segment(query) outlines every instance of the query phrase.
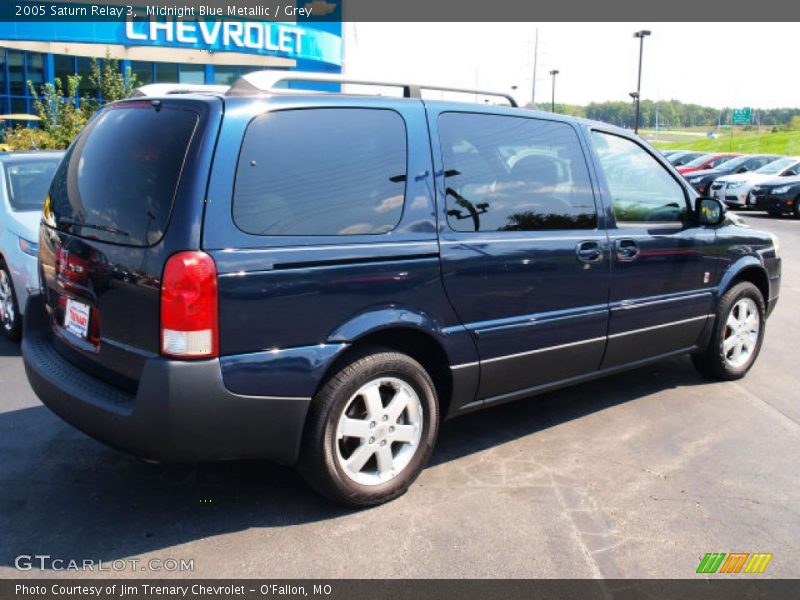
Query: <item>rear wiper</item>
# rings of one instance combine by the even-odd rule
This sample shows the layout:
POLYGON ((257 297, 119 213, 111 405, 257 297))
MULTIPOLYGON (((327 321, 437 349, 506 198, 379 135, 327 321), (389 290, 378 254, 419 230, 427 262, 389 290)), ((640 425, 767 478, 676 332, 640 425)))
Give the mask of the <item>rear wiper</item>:
POLYGON ((109 226, 93 224, 68 218, 59 218, 56 222, 69 225, 88 228, 124 236, 131 236, 128 232, 109 226))

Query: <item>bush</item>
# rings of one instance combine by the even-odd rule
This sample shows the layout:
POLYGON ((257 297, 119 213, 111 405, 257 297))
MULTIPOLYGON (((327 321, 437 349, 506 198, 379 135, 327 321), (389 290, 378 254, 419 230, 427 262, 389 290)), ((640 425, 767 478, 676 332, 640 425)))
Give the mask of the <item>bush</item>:
POLYGON ((19 126, 13 128, 7 129, 4 134, 4 143, 8 145, 12 151, 36 150, 51 149, 60 149, 61 147, 58 141, 49 133, 42 129, 19 126))

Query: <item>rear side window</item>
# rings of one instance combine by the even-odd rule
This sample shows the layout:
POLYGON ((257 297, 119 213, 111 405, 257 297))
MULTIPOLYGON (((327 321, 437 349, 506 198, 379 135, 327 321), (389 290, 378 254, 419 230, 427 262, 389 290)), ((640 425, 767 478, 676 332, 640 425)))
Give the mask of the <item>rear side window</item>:
POLYGON ((394 229, 402 216, 407 165, 405 124, 398 112, 382 109, 325 108, 276 111, 259 116, 248 127, 242 146, 235 182, 232 216, 237 226, 247 233, 258 235, 343 235, 383 234, 394 229))
POLYGON ((628 139, 616 135, 593 131, 592 136, 597 153, 610 193, 617 224, 648 222, 674 223, 683 221, 687 217, 688 207, 684 189, 658 161, 638 144, 628 139))
POLYGON ((444 165, 447 220, 451 229, 462 232, 481 231, 516 231, 590 229, 596 228, 597 217, 586 164, 575 131, 567 124, 529 118, 469 113, 443 113, 439 119, 439 133, 444 165))
POLYGON ((6 180, 6 189, 12 210, 19 211, 41 211, 51 181, 59 163, 60 158, 48 158, 23 161, 19 160, 5 162, 6 180))
POLYGON ((195 111, 174 107, 164 106, 157 110, 148 102, 139 104, 122 104, 102 111, 93 119, 68 152, 56 173, 50 189, 50 210, 58 228, 85 237, 134 246, 147 246, 155 244, 162 238, 168 224, 180 176, 188 149, 199 118, 195 111))

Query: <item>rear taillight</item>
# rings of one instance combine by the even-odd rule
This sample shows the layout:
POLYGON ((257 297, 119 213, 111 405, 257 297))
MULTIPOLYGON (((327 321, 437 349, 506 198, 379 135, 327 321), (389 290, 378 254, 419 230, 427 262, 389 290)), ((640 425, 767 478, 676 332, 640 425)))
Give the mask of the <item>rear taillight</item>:
POLYGON ((179 358, 208 358, 218 356, 218 292, 216 268, 213 259, 208 255, 199 251, 188 251, 175 254, 169 258, 164 269, 161 291, 161 353, 167 356, 179 358))

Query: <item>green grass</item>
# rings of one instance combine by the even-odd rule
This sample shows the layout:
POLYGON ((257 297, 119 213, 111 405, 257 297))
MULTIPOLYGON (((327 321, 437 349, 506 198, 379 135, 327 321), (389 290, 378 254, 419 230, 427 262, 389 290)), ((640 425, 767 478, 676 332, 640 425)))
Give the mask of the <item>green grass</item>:
POLYGON ((680 149, 716 152, 764 153, 795 156, 800 154, 800 131, 763 132, 759 134, 754 132, 746 132, 735 130, 731 140, 730 131, 723 131, 717 139, 703 138, 686 139, 685 141, 676 141, 668 142, 664 141, 654 142, 655 146, 662 149, 680 149))

